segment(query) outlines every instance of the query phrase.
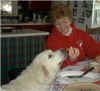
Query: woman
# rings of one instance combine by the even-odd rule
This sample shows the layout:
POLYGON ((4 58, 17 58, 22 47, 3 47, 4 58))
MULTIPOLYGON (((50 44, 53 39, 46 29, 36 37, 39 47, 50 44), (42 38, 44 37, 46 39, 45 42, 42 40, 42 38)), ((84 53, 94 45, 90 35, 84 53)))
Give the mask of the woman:
POLYGON ((86 57, 87 54, 91 59, 94 59, 95 58, 97 62, 100 62, 100 47, 99 43, 90 36, 85 32, 75 27, 73 23, 72 16, 72 10, 68 7, 63 6, 65 5, 58 5, 60 6, 56 6, 52 9, 51 13, 52 17, 52 20, 54 24, 54 29, 53 27, 52 32, 50 36, 48 37, 47 46, 48 49, 52 49, 53 51, 57 50, 61 48, 66 48, 66 52, 67 51, 69 55, 66 60, 62 63, 61 68, 61 69, 69 65, 74 65, 78 62, 84 60, 86 57))

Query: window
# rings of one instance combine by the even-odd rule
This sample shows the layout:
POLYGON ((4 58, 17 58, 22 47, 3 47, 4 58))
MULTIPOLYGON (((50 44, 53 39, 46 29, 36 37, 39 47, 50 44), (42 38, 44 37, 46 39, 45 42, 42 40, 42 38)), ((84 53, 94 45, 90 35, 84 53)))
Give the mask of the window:
POLYGON ((6 16, 13 15, 17 15, 17 2, 15 1, 1 1, 1 3, 0 7, 1 5, 0 9, 1 13, 0 11, 0 15, 6 16))
POLYGON ((93 1, 93 5, 92 18, 92 26, 91 27, 93 28, 100 27, 100 1, 94 1, 96 0, 93 1))

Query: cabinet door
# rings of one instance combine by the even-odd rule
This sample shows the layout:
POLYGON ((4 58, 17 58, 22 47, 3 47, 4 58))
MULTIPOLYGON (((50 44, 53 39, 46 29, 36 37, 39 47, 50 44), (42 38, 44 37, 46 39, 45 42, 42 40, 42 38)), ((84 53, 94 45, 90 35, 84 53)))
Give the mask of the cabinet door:
POLYGON ((51 6, 51 1, 29 1, 29 9, 32 10, 49 10, 51 6))
POLYGON ((51 30, 53 26, 54 25, 26 25, 28 26, 23 26, 24 29, 32 29, 35 30, 33 29, 37 30, 49 32, 51 32, 51 30))

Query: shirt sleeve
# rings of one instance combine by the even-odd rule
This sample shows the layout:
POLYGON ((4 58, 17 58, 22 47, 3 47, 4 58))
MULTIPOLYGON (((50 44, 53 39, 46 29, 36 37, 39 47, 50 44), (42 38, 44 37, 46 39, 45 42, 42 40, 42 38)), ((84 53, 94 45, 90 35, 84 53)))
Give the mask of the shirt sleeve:
POLYGON ((87 35, 85 37, 84 35, 85 41, 85 45, 84 45, 86 53, 90 58, 95 58, 96 56, 100 56, 100 43, 93 39, 91 36, 87 35))

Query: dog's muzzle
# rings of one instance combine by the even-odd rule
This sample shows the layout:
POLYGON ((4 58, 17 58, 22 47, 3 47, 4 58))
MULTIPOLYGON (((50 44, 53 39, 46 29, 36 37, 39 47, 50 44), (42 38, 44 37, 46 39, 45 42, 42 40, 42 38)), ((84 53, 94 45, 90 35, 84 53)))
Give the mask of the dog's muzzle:
POLYGON ((61 51, 64 55, 65 57, 67 53, 65 49, 66 48, 62 48, 58 51, 61 51))
POLYGON ((63 59, 59 64, 63 64, 62 63, 67 57, 67 52, 65 48, 62 48, 56 51, 57 52, 58 52, 62 54, 64 58, 63 59))
POLYGON ((67 52, 65 48, 62 48, 57 51, 60 51, 64 56, 64 60, 67 56, 67 52))

